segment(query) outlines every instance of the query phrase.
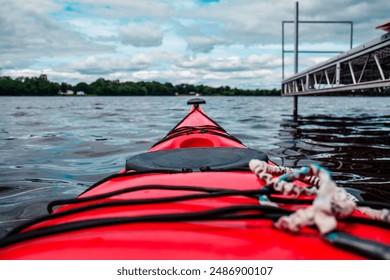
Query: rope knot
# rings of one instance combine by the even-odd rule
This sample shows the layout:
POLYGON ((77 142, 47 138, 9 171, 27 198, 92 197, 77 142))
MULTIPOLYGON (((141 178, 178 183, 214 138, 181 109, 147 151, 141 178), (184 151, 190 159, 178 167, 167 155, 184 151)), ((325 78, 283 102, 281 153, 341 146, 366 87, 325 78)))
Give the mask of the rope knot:
POLYGON ((323 235, 333 230, 337 227, 337 219, 341 219, 349 216, 356 208, 356 203, 351 199, 349 194, 344 189, 337 187, 331 178, 331 173, 326 169, 318 165, 314 165, 296 170, 271 166, 264 162, 253 160, 249 163, 250 168, 260 179, 264 180, 267 186, 285 195, 289 195, 293 194, 298 196, 303 193, 309 195, 317 195, 312 205, 306 208, 298 210, 288 216, 281 217, 275 224, 276 227, 293 232, 297 232, 304 226, 316 225, 323 235), (315 182, 319 189, 312 187, 299 187, 292 182, 298 180, 309 182, 315 182), (272 175, 282 175, 277 178, 273 178, 272 175))

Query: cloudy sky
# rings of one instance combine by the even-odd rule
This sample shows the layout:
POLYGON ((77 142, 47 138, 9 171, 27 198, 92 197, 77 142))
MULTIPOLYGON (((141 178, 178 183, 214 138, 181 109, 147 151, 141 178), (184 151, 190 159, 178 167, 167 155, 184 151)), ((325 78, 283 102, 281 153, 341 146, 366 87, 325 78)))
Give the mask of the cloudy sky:
MULTIPOLYGON (((101 77, 112 80, 129 81, 157 81, 161 82, 201 84, 213 86, 227 85, 240 88, 280 88, 282 59, 281 50, 281 28, 283 20, 293 20, 296 1, 286 0, 107 0, 77 0, 73 1, 57 0, 0 0, 0 76, 38 76, 43 73, 48 75, 49 80, 74 84, 83 81, 89 83, 101 77)), ((299 0, 300 20, 328 21, 332 20, 354 21, 354 46, 365 43, 385 33, 374 28, 390 20, 390 2, 386 0, 299 0)), ((312 25, 300 24, 300 50, 328 50, 343 51, 349 48, 349 25, 341 24, 312 25)), ((325 54, 306 55, 300 54, 300 70, 330 57, 325 54)), ((286 24, 285 49, 293 49, 293 24, 286 24)), ((293 58, 291 54, 286 54, 286 77, 291 73, 293 58)))

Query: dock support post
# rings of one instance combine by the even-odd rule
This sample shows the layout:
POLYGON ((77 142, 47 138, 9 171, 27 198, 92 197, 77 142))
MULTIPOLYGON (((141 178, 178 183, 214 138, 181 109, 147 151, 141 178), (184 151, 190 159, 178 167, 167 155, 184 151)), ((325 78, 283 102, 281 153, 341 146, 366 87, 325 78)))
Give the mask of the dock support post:
MULTIPOLYGON (((294 52, 294 74, 297 74, 298 72, 298 46, 299 28, 298 29, 299 21, 299 4, 300 3, 296 2, 295 9, 295 19, 294 24, 295 26, 294 31, 295 29, 294 52)), ((294 120, 298 119, 297 118, 298 110, 298 96, 294 96, 294 103, 293 112, 294 120)))
POLYGON ((298 96, 294 96, 293 99, 294 97, 293 104, 293 116, 295 121, 297 120, 298 110, 298 96))

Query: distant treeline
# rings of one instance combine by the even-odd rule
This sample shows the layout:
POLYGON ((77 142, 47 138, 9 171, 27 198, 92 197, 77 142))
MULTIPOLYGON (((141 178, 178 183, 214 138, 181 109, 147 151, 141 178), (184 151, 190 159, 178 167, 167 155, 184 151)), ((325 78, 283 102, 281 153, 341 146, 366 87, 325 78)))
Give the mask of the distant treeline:
POLYGON ((280 95, 280 90, 275 89, 271 90, 263 89, 257 89, 253 90, 232 88, 228 86, 213 87, 202 85, 196 85, 184 84, 174 85, 170 83, 162 83, 154 81, 150 82, 127 82, 113 81, 100 78, 90 84, 81 82, 74 86, 66 83, 57 83, 49 81, 46 75, 42 75, 39 77, 22 77, 14 79, 10 77, 0 77, 0 95, 5 96, 15 96, 19 95, 26 96, 54 96, 66 93, 83 93, 87 95, 98 95, 105 96, 109 95, 118 96, 167 96, 196 94, 205 95, 253 96, 275 96, 280 95))

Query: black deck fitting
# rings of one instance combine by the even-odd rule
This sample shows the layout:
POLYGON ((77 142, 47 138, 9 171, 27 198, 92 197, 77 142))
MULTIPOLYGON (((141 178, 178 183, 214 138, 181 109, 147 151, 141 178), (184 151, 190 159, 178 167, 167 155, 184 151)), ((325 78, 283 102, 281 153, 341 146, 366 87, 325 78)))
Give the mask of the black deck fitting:
POLYGON ((201 104, 206 104, 206 101, 204 99, 198 98, 193 98, 187 101, 187 105, 195 105, 193 106, 197 107, 201 104))

